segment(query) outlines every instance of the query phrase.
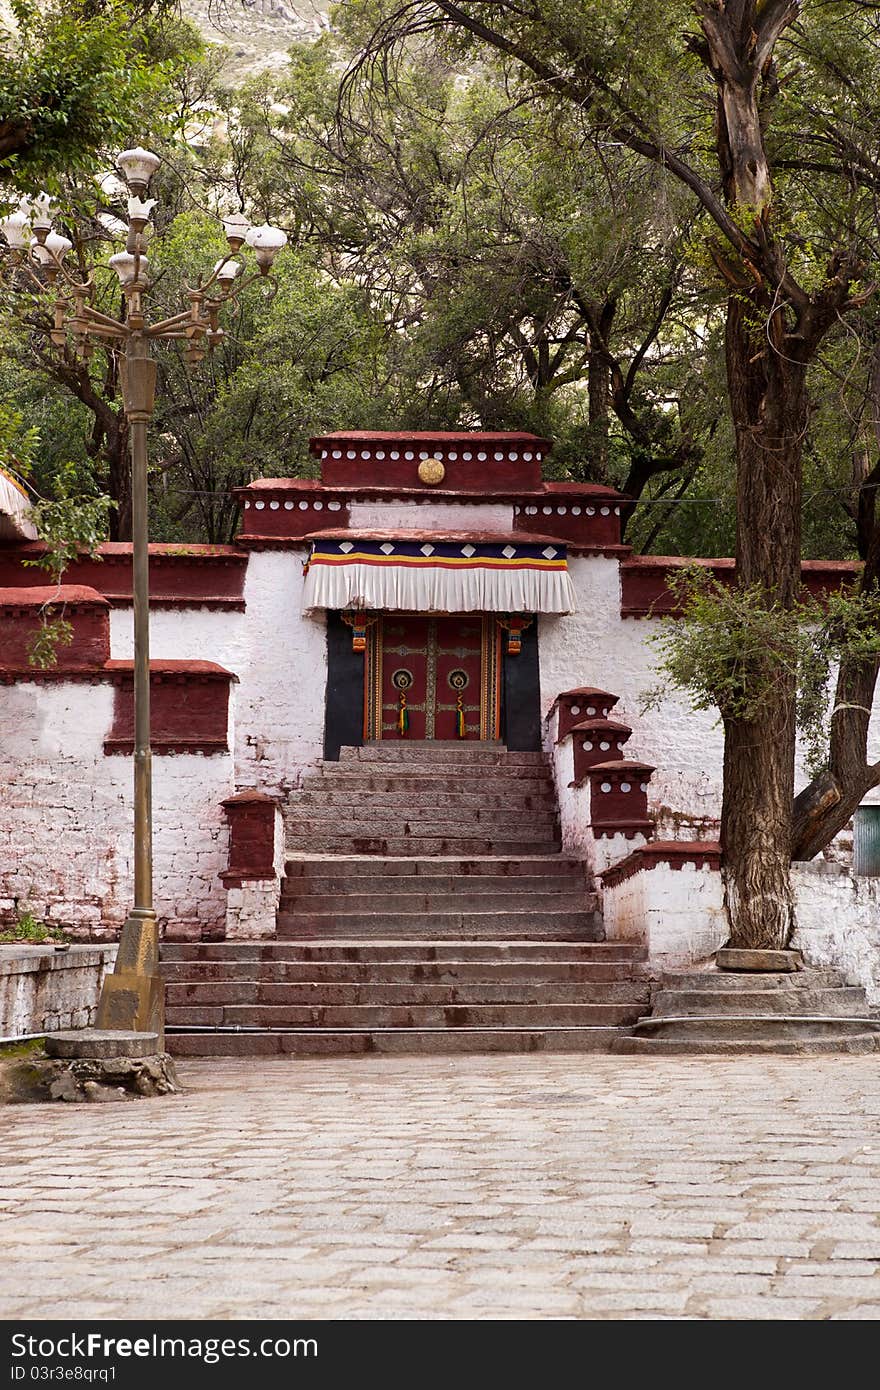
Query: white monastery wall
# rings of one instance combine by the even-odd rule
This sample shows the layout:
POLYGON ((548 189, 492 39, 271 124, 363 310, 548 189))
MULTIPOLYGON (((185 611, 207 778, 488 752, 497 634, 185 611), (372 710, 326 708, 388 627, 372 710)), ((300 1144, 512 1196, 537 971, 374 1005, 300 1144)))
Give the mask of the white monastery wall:
POLYGON ((606 888, 603 897, 603 913, 607 941, 639 941, 648 947, 651 963, 662 969, 676 969, 706 962, 727 938, 720 873, 716 870, 685 864, 675 869, 661 861, 650 868, 633 874, 622 882, 606 888))
MULTIPOLYGON (((174 607, 170 608, 150 608, 150 641, 151 657, 160 660, 210 660, 237 674, 246 660, 248 642, 249 614, 233 610, 216 610, 201 606, 174 607)), ((111 658, 132 660, 134 656, 133 611, 131 607, 110 609, 111 658)))
POLYGON ((245 585, 246 615, 246 644, 239 665, 230 665, 240 680, 233 693, 235 712, 235 762, 238 789, 254 787, 270 793, 283 793, 299 783, 303 769, 315 764, 322 756, 327 672, 326 628, 324 615, 302 615, 303 564, 307 551, 303 550, 263 550, 250 554, 245 585))
POLYGON ((494 504, 450 502, 434 499, 420 504, 393 502, 350 502, 349 507, 349 530, 386 528, 441 529, 481 530, 509 532, 513 531, 513 507, 511 503, 494 504))
POLYGON ((869 1004, 876 1008, 880 1004, 880 878, 854 876, 842 866, 819 861, 792 866, 792 878, 795 890, 798 926, 791 943, 813 965, 834 967, 844 972, 848 982, 865 987, 869 1004))
POLYGON ((577 611, 563 617, 541 617, 539 631, 542 712, 545 716, 559 692, 580 686, 594 686, 620 696, 609 717, 632 726, 633 734, 624 748, 624 756, 656 765, 649 791, 649 810, 657 819, 658 838, 710 838, 717 833, 716 819, 720 810, 723 745, 722 734, 711 712, 693 712, 683 700, 668 697, 658 709, 641 713, 642 696, 657 683, 656 653, 646 639, 658 625, 656 620, 621 618, 619 567, 614 558, 570 556, 569 567, 577 598, 577 611))
MULTIPOLYGON (((124 921, 132 896, 132 758, 104 755, 103 743, 111 728, 114 690, 111 684, 22 682, 3 688, 4 736, 0 776, 0 917, 9 920, 28 910, 38 919, 99 937, 114 933, 124 921)), ((225 895, 217 875, 226 865, 226 831, 220 801, 233 790, 231 756, 186 754, 153 758, 154 869, 159 920, 192 932, 218 929, 225 915, 225 895)))

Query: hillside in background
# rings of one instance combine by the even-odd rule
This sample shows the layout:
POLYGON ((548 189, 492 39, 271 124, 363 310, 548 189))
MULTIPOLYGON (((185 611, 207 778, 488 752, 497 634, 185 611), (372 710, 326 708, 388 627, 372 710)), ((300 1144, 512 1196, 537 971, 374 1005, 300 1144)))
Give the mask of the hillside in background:
POLYGON ((207 41, 224 45, 230 52, 229 78, 238 79, 266 68, 282 66, 287 60, 287 50, 293 43, 314 38, 327 26, 327 5, 306 0, 213 0, 183 0, 184 13, 197 23, 207 41))

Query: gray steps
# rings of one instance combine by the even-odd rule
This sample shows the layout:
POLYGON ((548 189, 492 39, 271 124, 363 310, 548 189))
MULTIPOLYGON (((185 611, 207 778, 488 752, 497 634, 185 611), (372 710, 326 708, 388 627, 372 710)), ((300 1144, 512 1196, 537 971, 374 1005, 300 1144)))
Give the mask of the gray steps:
MULTIPOLYGON (((484 791, 463 793, 460 789, 435 788, 425 785, 424 779, 419 779, 418 785, 411 790, 418 792, 419 809, 432 808, 437 814, 469 812, 485 819, 496 813, 509 812, 512 800, 509 785, 495 792, 484 791)), ((327 778, 325 785, 308 784, 308 789, 291 794, 289 804, 292 813, 324 807, 346 812, 352 807, 353 789, 338 790, 335 780, 327 778)), ((556 802, 552 787, 540 790, 518 791, 515 798, 517 808, 551 818, 556 817, 556 802)), ((400 789, 392 780, 390 790, 363 789, 357 797, 373 811, 394 814, 400 810, 400 789)))
POLYGON ((166 1046, 171 1054, 179 1057, 222 1056, 245 1057, 302 1057, 379 1054, 392 1055, 472 1053, 597 1052, 607 1053, 627 1030, 611 1027, 530 1030, 509 1028, 501 1029, 425 1029, 309 1030, 230 1032, 223 1033, 214 1031, 182 1033, 166 1032, 166 1046))
POLYGON ((722 1054, 761 1053, 865 1052, 880 1049, 880 1018, 871 1018, 863 989, 842 984, 836 971, 808 970, 775 974, 719 970, 666 977, 654 996, 652 1012, 634 1025, 632 1036, 615 1042, 614 1050, 629 1053, 695 1054, 705 1052, 722 1054))
POLYGON ((760 1054, 781 1055, 857 1054, 880 1051, 880 1043, 876 1032, 860 1032, 840 1036, 783 1038, 778 1036, 762 1038, 735 1039, 719 1037, 694 1039, 620 1035, 612 1041, 611 1049, 615 1054, 630 1055, 690 1055, 699 1054, 732 1056, 760 1054))
POLYGON ((196 984, 222 982, 234 989, 240 983, 251 983, 258 977, 263 984, 303 983, 313 987, 324 984, 355 985, 369 984, 379 978, 389 986, 401 985, 416 988, 426 984, 481 984, 491 980, 493 988, 524 982, 538 988, 545 982, 566 989, 570 984, 587 991, 596 983, 634 983, 634 987, 642 988, 644 967, 633 961, 617 960, 577 963, 563 960, 493 961, 489 965, 468 960, 359 962, 335 959, 331 961, 277 960, 260 961, 252 959, 192 961, 168 961, 163 959, 161 970, 167 984, 196 984))
POLYGON ((487 980, 446 982, 388 981, 383 974, 382 981, 268 981, 263 977, 256 979, 166 982, 166 1006, 176 1008, 183 1006, 282 1005, 486 1005, 501 1004, 524 1005, 587 1005, 591 1004, 638 1005, 640 1015, 649 1001, 650 982, 633 980, 576 982, 487 980))
POLYGON ((295 850, 298 844, 314 853, 347 855, 351 854, 401 856, 528 856, 551 853, 560 848, 558 840, 537 841, 534 837, 527 839, 479 838, 464 836, 395 836, 376 834, 374 826, 370 835, 354 836, 341 832, 334 834, 299 833, 287 839, 287 853, 295 850))
POLYGON ((480 769, 477 790, 472 779, 463 780, 461 770, 438 770, 405 768, 395 773, 390 766, 371 772, 364 770, 349 771, 336 764, 327 764, 320 771, 306 776, 301 787, 303 791, 319 790, 323 787, 335 789, 345 796, 380 794, 392 792, 457 792, 461 797, 505 795, 511 793, 518 795, 553 794, 554 782, 548 773, 526 768, 480 769))
POLYGON ((383 740, 358 747, 342 747, 338 763, 339 767, 349 767, 353 764, 406 764, 430 767, 456 765, 466 769, 477 765, 520 766, 548 768, 548 760, 543 751, 510 751, 503 744, 473 740, 412 742, 383 740))
POLYGON ((389 941, 369 943, 336 939, 330 943, 299 943, 283 941, 233 941, 194 943, 163 943, 161 953, 162 963, 243 961, 250 962, 278 961, 315 963, 322 962, 431 964, 466 963, 494 967, 495 963, 527 964, 544 962, 586 965, 605 963, 637 963, 647 960, 646 947, 615 942, 563 943, 524 941, 483 942, 463 941, 435 943, 422 940, 389 941))
POLYGON ((550 890, 516 892, 507 882, 504 890, 474 892, 462 891, 430 892, 393 891, 389 889, 375 893, 303 893, 286 886, 281 897, 281 912, 345 914, 394 914, 403 912, 423 914, 516 912, 520 914, 538 914, 548 910, 554 912, 577 912, 592 911, 596 904, 596 895, 569 890, 564 881, 550 890))
POLYGON ((464 878, 481 881, 490 880, 514 879, 517 885, 523 877, 546 879, 564 875, 588 882, 589 876, 583 862, 556 853, 512 858, 495 856, 464 857, 452 856, 402 856, 389 860, 382 856, 344 856, 304 854, 287 858, 285 868, 287 878, 330 878, 337 882, 341 881, 350 887, 353 879, 360 885, 367 878, 419 879, 442 877, 456 882, 464 878))
POLYGON ((545 1026, 616 1026, 635 1022, 643 1011, 641 1004, 479 1004, 439 1006, 408 1004, 311 1005, 173 1005, 166 1010, 166 1026, 253 1027, 268 1030, 279 1027, 302 1027, 367 1029, 376 1027, 445 1028, 463 1027, 482 1028, 510 1027, 519 1028, 539 1028, 545 1026))
POLYGON ((783 989, 740 989, 723 993, 717 990, 658 990, 653 997, 653 1011, 663 1015, 704 1017, 722 1015, 728 1017, 750 1016, 791 1015, 795 1006, 798 1012, 822 1016, 831 1015, 843 1017, 857 1016, 865 1006, 864 990, 853 987, 799 989, 796 993, 783 989))
POLYGON ((493 912, 401 913, 309 913, 280 911, 277 915, 277 934, 280 939, 332 939, 341 935, 351 938, 381 939, 420 932, 434 941, 482 938, 492 940, 512 939, 592 941, 601 939, 602 923, 598 914, 584 911, 553 911, 545 909, 538 913, 493 912))

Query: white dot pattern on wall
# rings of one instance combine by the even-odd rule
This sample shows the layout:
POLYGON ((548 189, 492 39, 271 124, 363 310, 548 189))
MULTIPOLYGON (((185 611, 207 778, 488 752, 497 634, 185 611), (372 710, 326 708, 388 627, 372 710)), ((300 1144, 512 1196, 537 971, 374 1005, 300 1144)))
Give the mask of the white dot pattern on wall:
POLYGON ((599 745, 601 751, 608 751, 610 748, 610 743, 606 741, 601 741, 599 745))
POLYGON ((594 717, 596 714, 596 709, 591 706, 587 706, 587 715, 590 717, 594 717))
POLYGON ((316 511, 320 511, 323 510, 324 505, 321 500, 316 500, 313 502, 313 506, 316 511))
POLYGON ((641 792, 646 793, 648 790, 648 783, 641 783, 640 788, 641 792))
POLYGON ((608 782, 604 782, 600 784, 600 788, 601 792, 606 793, 610 793, 612 789, 612 784, 608 782))
POLYGON ((627 782, 622 782, 620 785, 621 792, 625 793, 629 793, 631 790, 631 785, 627 782))
POLYGON ((280 507, 280 503, 276 500, 271 500, 269 506, 270 504, 270 509, 274 510, 278 510, 280 507))
POLYGON ((571 510, 573 516, 578 516, 581 514, 581 506, 573 506, 571 510))
POLYGON ((589 751, 593 751, 593 743, 590 741, 585 739, 582 745, 585 750, 589 751))
POLYGON ((346 451, 346 457, 349 459, 356 459, 356 451, 352 450, 346 451))
POLYGON ((304 511, 309 509, 309 503, 306 501, 300 501, 298 505, 299 505, 299 509, 304 511))
POLYGON ((571 705, 570 710, 571 713, 574 717, 580 713, 580 707, 577 705, 571 705))
POLYGON ((342 503, 336 501, 332 501, 328 503, 328 510, 333 511, 337 511, 341 510, 342 503))
POLYGON ((255 502, 255 507, 257 510, 261 510, 265 508, 265 503, 261 500, 255 502))
POLYGON ((600 509, 601 515, 606 516, 610 515, 610 509, 607 507, 603 507, 600 509))
POLYGON ((284 502, 284 509, 289 511, 294 509, 295 505, 293 501, 288 500, 284 502))

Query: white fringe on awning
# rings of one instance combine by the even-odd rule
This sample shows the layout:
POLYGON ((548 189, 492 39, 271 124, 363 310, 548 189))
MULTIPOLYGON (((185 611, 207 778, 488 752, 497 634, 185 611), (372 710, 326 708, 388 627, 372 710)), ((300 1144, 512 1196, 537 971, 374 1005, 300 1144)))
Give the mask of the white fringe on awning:
POLYGON ((452 569, 423 565, 416 568, 386 564, 378 566, 359 563, 322 563, 319 556, 313 557, 304 584, 303 611, 323 609, 342 610, 428 612, 490 612, 568 614, 576 607, 574 590, 567 568, 490 568, 478 561, 452 569))
POLYGON ((29 517, 30 509, 29 499, 21 486, 2 469, 0 469, 0 539, 35 539, 38 531, 29 517))

